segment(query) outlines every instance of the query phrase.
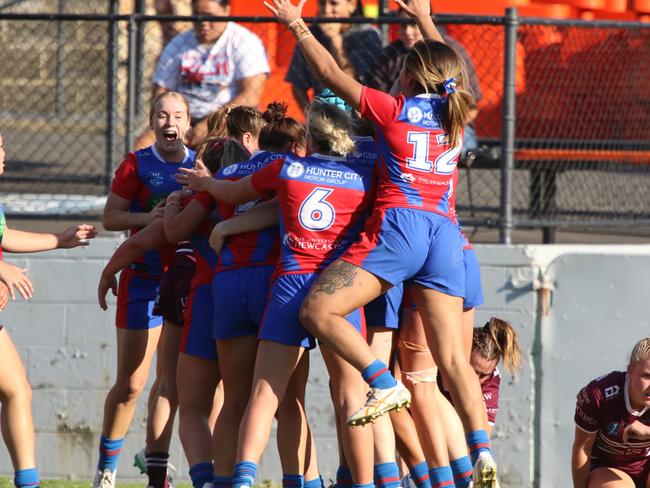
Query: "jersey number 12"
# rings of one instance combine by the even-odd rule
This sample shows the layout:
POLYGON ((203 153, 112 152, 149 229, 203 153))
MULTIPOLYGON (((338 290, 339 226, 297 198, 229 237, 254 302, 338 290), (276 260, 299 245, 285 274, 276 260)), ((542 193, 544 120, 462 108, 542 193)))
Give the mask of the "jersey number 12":
MULTIPOLYGON (((430 132, 412 131, 407 132, 407 142, 414 145, 413 156, 406 159, 406 166, 410 169, 425 172, 431 172, 433 169, 436 174, 447 175, 453 173, 456 167, 457 162, 456 160, 461 151, 462 139, 460 139, 459 144, 455 147, 450 148, 439 155, 434 162, 429 161, 430 132)), ((438 146, 442 146, 447 145, 448 138, 447 134, 437 134, 436 138, 438 146)))

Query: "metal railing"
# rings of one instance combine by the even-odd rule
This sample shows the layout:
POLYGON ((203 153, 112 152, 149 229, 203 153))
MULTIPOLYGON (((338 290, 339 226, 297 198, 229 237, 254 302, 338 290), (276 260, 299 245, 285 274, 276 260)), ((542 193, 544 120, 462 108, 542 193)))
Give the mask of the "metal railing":
MULTIPOLYGON (((504 16, 438 16, 436 22, 464 48, 478 75, 480 87, 479 115, 474 123, 479 145, 462 164, 457 201, 461 219, 466 225, 499 228, 501 243, 511 243, 513 228, 543 228, 549 242, 556 227, 632 228, 650 225, 650 67, 650 25, 632 22, 550 20, 518 17, 515 9, 509 9, 504 16)), ((114 170, 146 124, 152 91, 151 76, 163 46, 158 28, 160 21, 191 22, 193 17, 144 15, 144 1, 137 0, 135 14, 119 14, 118 0, 111 0, 106 14, 36 14, 0 12, 0 34, 5 40, 0 56, 8 67, 0 78, 0 127, 4 135, 8 162, 5 176, 0 181, 0 192, 14 202, 33 200, 33 205, 9 205, 6 213, 37 217, 47 215, 98 216, 114 170)), ((291 41, 273 19, 266 17, 230 17, 231 21, 243 23, 260 35, 268 52, 272 71, 263 91, 263 103, 279 98, 293 104, 293 115, 301 116, 283 76, 290 69, 291 41)), ((378 31, 394 38, 400 25, 409 21, 395 16, 370 19, 348 19, 346 23, 387 27, 378 31)), ((323 24, 341 20, 306 19, 323 24)))

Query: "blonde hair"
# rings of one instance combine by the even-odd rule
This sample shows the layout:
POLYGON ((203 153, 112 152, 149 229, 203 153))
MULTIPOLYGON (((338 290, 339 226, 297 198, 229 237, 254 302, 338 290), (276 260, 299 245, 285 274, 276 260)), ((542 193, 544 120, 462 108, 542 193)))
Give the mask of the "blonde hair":
POLYGON ((322 150, 326 150, 329 154, 345 157, 354 150, 355 144, 350 135, 352 128, 351 120, 347 113, 334 105, 314 100, 309 107, 307 115, 307 133, 312 140, 314 145, 322 150))
POLYGON ((404 62, 405 69, 416 83, 416 90, 422 93, 432 93, 445 96, 447 101, 442 110, 442 125, 449 137, 449 145, 454 148, 459 146, 464 126, 468 122, 471 108, 475 103, 473 94, 467 89, 467 77, 465 63, 455 50, 446 44, 437 41, 427 40, 420 40, 408 52, 404 62), (455 84, 453 91, 448 92, 446 82, 455 84))
POLYGON ((156 96, 152 102, 150 110, 149 117, 150 123, 156 113, 156 109, 159 101, 167 97, 171 97, 180 101, 184 104, 186 111, 187 118, 190 119, 190 109, 189 104, 186 98, 181 94, 177 92, 170 91, 168 92, 163 92, 156 96))
POLYGON ((518 340, 517 333, 507 321, 498 318, 492 317, 482 328, 474 328, 473 335, 473 345, 472 349, 477 351, 486 359, 491 360, 503 358, 504 365, 507 371, 512 373, 516 370, 520 369, 522 361, 522 355, 518 340))
POLYGON ((630 357, 629 365, 630 365, 636 362, 641 361, 647 360, 650 356, 650 337, 647 337, 637 342, 632 351, 630 357))

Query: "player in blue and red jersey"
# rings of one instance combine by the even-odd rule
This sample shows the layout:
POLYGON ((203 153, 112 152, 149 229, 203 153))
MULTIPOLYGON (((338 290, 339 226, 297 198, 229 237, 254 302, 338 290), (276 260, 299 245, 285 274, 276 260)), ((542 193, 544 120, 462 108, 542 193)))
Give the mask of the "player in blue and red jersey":
POLYGON ((650 426, 650 338, 644 338, 635 345, 626 371, 614 371, 596 379, 580 390, 577 396, 575 415, 576 428, 571 462, 574 486, 578 488, 598 488, 602 487, 627 488, 650 488, 650 439, 629 435, 627 430, 638 423, 646 432, 650 426))
MULTIPOLYGON (((161 335, 162 318, 153 315, 152 311, 160 281, 176 247, 170 244, 147 252, 122 272, 119 283, 116 318, 118 358, 116 381, 106 397, 99 460, 94 486, 110 487, 114 485, 115 472, 125 436, 132 419, 139 396, 145 385, 150 365, 161 335)), ((187 103, 180 94, 170 92, 155 98, 149 121, 157 140, 149 147, 128 155, 117 169, 103 215, 103 225, 108 230, 130 230, 134 233, 162 215, 162 206, 168 194, 181 188, 172 177, 180 167, 193 167, 195 153, 183 145, 183 138, 189 127, 189 111, 187 103)), ((159 431, 160 436, 148 442, 149 452, 167 452, 169 438, 159 431)), ((170 409, 161 409, 150 412, 151 421, 164 427, 167 423, 170 409)), ((162 368, 171 374, 171 368, 162 368)))
MULTIPOLYGON (((379 166, 379 185, 375 209, 360 240, 322 274, 303 304, 302 319, 311 332, 357 368, 372 388, 366 405, 348 419, 351 424, 362 425, 404 403, 407 392, 391 375, 385 363, 377 359, 364 341, 349 331, 344 316, 401 282, 408 281, 432 341, 430 349, 449 382, 449 387, 464 424, 474 465, 474 488, 493 487, 496 483, 496 464, 492 457, 479 384, 465 357, 461 335, 464 276, 461 236, 453 222, 449 204, 451 185, 462 143, 463 128, 468 119, 473 97, 466 89, 464 64, 455 51, 444 44, 431 19, 429 1, 413 0, 408 5, 398 2, 404 11, 415 19, 426 40, 416 43, 407 55, 391 96, 365 87, 341 70, 332 56, 311 34, 300 17, 304 0, 296 7, 288 0, 274 0, 266 5, 294 34, 305 58, 323 83, 375 125, 382 157, 379 166)), ((450 466, 441 466, 439 477, 431 480, 433 486, 453 483, 450 466)))
MULTIPOLYGON (((331 105, 316 101, 311 105, 308 117, 308 142, 315 154, 304 158, 288 156, 273 161, 250 177, 233 183, 187 177, 191 185, 209 191, 215 198, 235 204, 257 199, 261 196, 277 195, 280 207, 281 254, 276 268, 270 297, 258 337, 260 341, 256 358, 252 394, 240 426, 237 460, 232 482, 233 486, 251 485, 255 476, 256 466, 270 434, 271 423, 279 402, 286 397, 287 385, 305 351, 315 346, 314 338, 301 326, 298 312, 303 298, 320 271, 341 254, 357 238, 372 203, 373 165, 346 162, 344 156, 355 147, 349 136, 350 120, 346 113, 331 105)), ((363 333, 363 324, 359 309, 347 317, 358 331, 363 333)), ((339 390, 336 375, 331 375, 335 403, 339 390)), ((372 482, 372 462, 365 475, 365 483, 372 482)), ((358 398, 364 394, 359 382, 358 398)), ((349 453, 349 460, 355 460, 355 453, 349 453)))

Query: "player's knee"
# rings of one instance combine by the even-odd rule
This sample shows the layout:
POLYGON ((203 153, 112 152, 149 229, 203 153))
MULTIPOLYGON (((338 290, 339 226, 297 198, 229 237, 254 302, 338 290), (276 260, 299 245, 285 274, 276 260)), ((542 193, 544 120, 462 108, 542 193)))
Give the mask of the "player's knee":
POLYGON ((23 375, 18 375, 4 384, 0 390, 0 402, 5 403, 10 401, 14 402, 18 402, 30 405, 32 397, 32 390, 27 378, 23 375))
POLYGON ((329 313, 325 312, 322 307, 317 306, 312 302, 308 300, 304 300, 300 309, 300 319, 305 328, 314 336, 319 337, 321 332, 326 328, 329 316, 329 313))
POLYGON ((118 381, 115 386, 115 389, 120 403, 128 403, 137 401, 139 397, 144 389, 146 382, 146 377, 143 378, 139 376, 133 376, 122 381, 118 381))

